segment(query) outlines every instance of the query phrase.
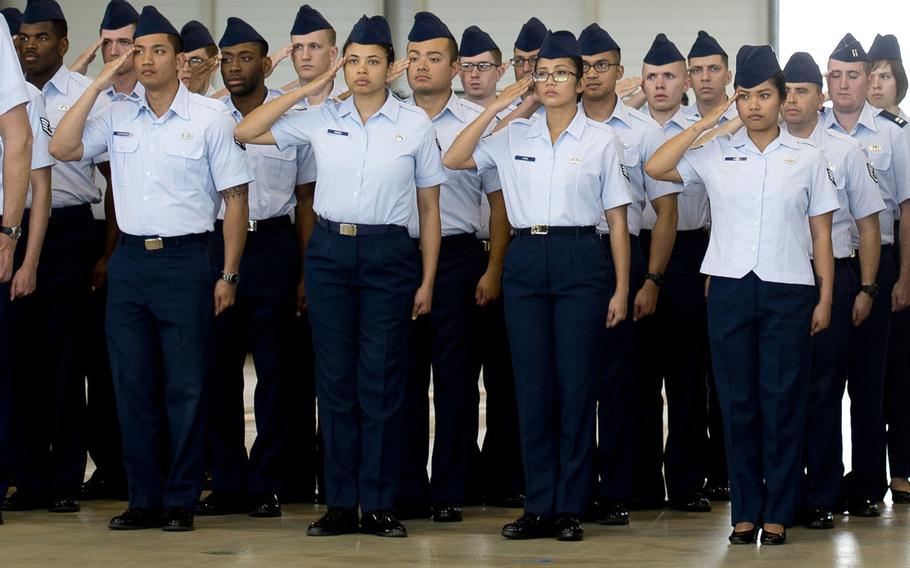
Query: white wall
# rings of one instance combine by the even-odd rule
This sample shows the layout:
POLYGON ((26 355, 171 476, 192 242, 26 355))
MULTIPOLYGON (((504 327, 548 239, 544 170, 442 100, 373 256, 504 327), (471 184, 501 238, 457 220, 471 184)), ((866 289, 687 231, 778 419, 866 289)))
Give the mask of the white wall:
MULTIPOLYGON (((179 28, 189 19, 197 19, 209 26, 215 40, 219 39, 228 16, 237 16, 245 19, 264 35, 274 49, 286 43, 298 7, 307 1, 320 10, 337 29, 339 45, 343 42, 355 21, 363 14, 384 13, 391 21, 398 54, 404 54, 406 37, 416 11, 429 10, 441 16, 459 40, 464 28, 475 23, 488 32, 508 56, 521 24, 532 15, 538 16, 550 29, 567 29, 577 34, 588 24, 595 21, 608 30, 621 46, 627 76, 640 74, 640 62, 657 32, 663 32, 676 42, 683 53, 687 53, 699 29, 706 29, 720 41, 732 58, 740 45, 746 43, 766 43, 770 38, 767 0, 691 0, 687 2, 671 2, 664 0, 306 0, 154 0, 153 4, 179 28)), ((107 0, 59 0, 69 22, 71 50, 65 61, 70 61, 97 37, 98 28, 107 0)), ((293 79, 294 75, 290 62, 284 62, 276 71, 271 85, 281 85, 293 79)), ((0 6, 24 7, 26 0, 0 0, 0 6)), ((152 0, 132 0, 137 10, 152 0)), ((512 77, 507 73, 502 84, 508 84, 512 77)), ((97 60, 90 70, 90 74, 99 67, 97 60)))

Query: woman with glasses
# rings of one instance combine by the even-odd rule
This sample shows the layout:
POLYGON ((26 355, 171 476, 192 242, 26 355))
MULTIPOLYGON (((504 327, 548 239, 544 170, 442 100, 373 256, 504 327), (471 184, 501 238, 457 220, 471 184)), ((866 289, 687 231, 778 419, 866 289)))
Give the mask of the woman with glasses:
POLYGON ((703 183, 709 196, 712 219, 710 240, 701 271, 709 276, 707 315, 711 355, 724 429, 731 486, 732 544, 754 544, 760 527, 762 544, 784 544, 786 527, 793 524, 799 498, 804 463, 802 450, 808 401, 812 335, 827 328, 831 312, 834 266, 831 236, 832 212, 838 209, 836 190, 824 156, 812 143, 799 140, 778 126, 781 107, 786 97, 785 80, 771 46, 742 46, 737 56, 735 105, 746 128, 730 137, 717 137, 703 146, 689 150, 700 134, 714 126, 730 105, 721 105, 664 144, 646 164, 646 172, 654 178, 679 183, 703 183))
POLYGON ((381 15, 358 20, 343 48, 343 58, 321 77, 255 109, 237 127, 235 135, 240 142, 285 146, 311 144, 319 173, 312 206, 319 219, 309 238, 304 261, 305 282, 314 346, 319 418, 325 441, 326 514, 308 527, 308 536, 329 536, 355 532, 403 538, 407 531, 390 512, 396 495, 400 463, 400 443, 410 321, 429 312, 440 244, 439 186, 446 178, 432 123, 420 108, 400 102, 385 85, 394 57, 389 24, 381 15), (309 108, 294 107, 299 101, 322 90, 344 63, 345 81, 354 95, 341 103, 331 101, 309 108), (409 236, 407 227, 416 190, 419 219, 419 252, 409 236), (357 507, 362 513, 358 524, 357 507))
POLYGON ((609 127, 587 119, 578 109, 576 99, 583 89, 582 64, 578 43, 570 31, 548 32, 533 72, 507 89, 457 137, 443 160, 450 169, 497 169, 502 183, 508 217, 516 232, 506 255, 503 283, 506 319, 515 375, 521 443, 526 481, 524 515, 501 530, 505 538, 522 539, 556 536, 559 540, 580 540, 583 535, 581 517, 592 489, 596 392, 606 346, 606 329, 626 318, 630 251, 625 206, 632 201, 621 161, 621 144, 609 127), (504 130, 480 140, 498 113, 533 84, 532 94, 544 104, 542 119, 513 119, 504 130), (610 244, 616 263, 615 283, 611 283, 603 244, 595 229, 605 218, 617 238, 610 244))

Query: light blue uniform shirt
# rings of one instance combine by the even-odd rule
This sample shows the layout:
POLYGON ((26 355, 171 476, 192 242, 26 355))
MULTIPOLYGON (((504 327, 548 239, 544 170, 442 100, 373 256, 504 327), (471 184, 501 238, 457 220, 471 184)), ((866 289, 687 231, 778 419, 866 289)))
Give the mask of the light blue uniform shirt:
MULTIPOLYGON (((699 111, 696 103, 693 103, 682 109, 687 116, 690 123, 690 125, 700 120, 702 117, 699 111)), ((723 124, 730 120, 738 117, 738 111, 735 103, 728 107, 717 123, 719 124, 723 124)), ((726 100, 725 102, 722 104, 726 104, 726 100)))
MULTIPOLYGON (((490 169, 481 174, 476 169, 468 170, 446 170, 447 181, 440 188, 440 208, 442 236, 477 232, 481 226, 480 220, 482 203, 486 200, 485 194, 502 189, 495 169, 490 169)), ((432 121, 443 153, 448 150, 460 132, 483 112, 483 108, 473 103, 460 99, 452 92, 445 107, 432 121)), ((409 234, 415 238, 419 237, 419 221, 415 202, 414 211, 409 222, 409 234)), ((405 102, 414 104, 412 97, 405 102)))
MULTIPOLYGON (((630 234, 638 236, 643 226, 643 212, 646 204, 663 196, 681 193, 683 187, 677 184, 655 180, 647 175, 644 170, 644 164, 666 141, 660 127, 654 120, 637 110, 626 106, 618 96, 612 115, 605 123, 613 129, 621 141, 623 152, 623 163, 628 173, 633 200, 627 211, 628 224, 630 234)), ((581 111, 585 110, 581 101, 578 106, 581 111)), ((606 225, 602 224, 600 228, 607 232, 606 225)))
POLYGON ((320 217, 334 222, 366 224, 392 224, 406 227, 413 209, 415 188, 432 188, 447 181, 433 124, 424 111, 415 106, 404 103, 387 91, 387 99, 381 108, 363 124, 354 104, 353 96, 340 103, 330 101, 313 107, 292 109, 272 125, 271 132, 280 150, 293 145, 310 144, 315 154, 318 176, 314 199, 314 210, 320 217))
MULTIPOLYGON (((878 188, 874 172, 862 150, 862 145, 854 139, 842 133, 826 128, 819 120, 809 139, 816 147, 822 151, 827 161, 829 176, 833 180, 837 193, 839 209, 833 213, 832 228, 832 243, 835 258, 848 258, 859 246, 859 233, 854 221, 885 210, 885 205, 878 188)), ((787 129, 786 124, 782 124, 782 128, 787 129)))
MULTIPOLYGON (((128 94, 117 92, 113 86, 108 87, 102 94, 106 97, 108 101, 112 101, 116 99, 127 98, 131 99, 136 102, 141 102, 145 95, 145 90, 141 83, 137 81, 132 91, 128 94)), ((100 202, 92 204, 92 209, 93 217, 97 220, 103 220, 107 217, 104 208, 104 196, 106 192, 106 180, 101 176, 96 176, 95 181, 95 185, 99 187, 102 197, 100 202)), ((105 153, 95 159, 95 163, 109 162, 109 155, 105 153)))
MULTIPOLYGON (((682 231, 688 231, 702 229, 708 225, 710 217, 707 193, 703 184, 693 183, 684 186, 678 196, 678 221, 677 230, 682 231)), ((662 127, 664 135, 667 140, 677 135, 691 125, 685 108, 680 107, 674 116, 669 119, 662 127)), ((647 201, 643 213, 643 229, 653 230, 656 220, 656 214, 651 204, 647 201)), ((642 111, 646 116, 649 112, 646 105, 642 111)))
POLYGON ((480 140, 473 156, 479 172, 494 168, 498 170, 510 224, 517 229, 541 225, 574 227, 599 225, 604 219, 604 211, 632 202, 632 195, 622 161, 622 145, 612 128, 589 119, 579 111, 555 143, 551 143, 546 117, 537 120, 515 119, 498 132, 480 140))
POLYGON ((17 53, 12 41, 5 18, 0 18, 4 20, 0 24, 0 114, 4 114, 20 104, 27 103, 29 98, 17 53))
POLYGON ((878 110, 866 103, 852 132, 847 132, 838 124, 833 109, 826 108, 821 118, 825 127, 849 135, 857 140, 863 145, 869 161, 874 167, 882 197, 887 207, 880 215, 880 226, 882 234, 882 244, 893 244, 895 239, 894 230, 894 221, 900 217, 900 203, 910 198, 910 145, 901 128, 889 120, 878 115, 878 110))
MULTIPOLYGON (((50 138, 50 126, 45 114, 44 98, 40 90, 28 83, 25 84, 30 99, 26 107, 33 139, 32 148, 31 169, 35 170, 53 165, 57 163, 50 155, 48 151, 48 145, 50 138)), ((2 180, 3 168, 2 158, 3 154, 3 141, 0 139, 0 216, 3 211, 3 184, 2 180)), ((26 208, 31 207, 31 188, 29 188, 26 204, 26 208)))
MULTIPOLYGON (((316 180, 315 158, 309 145, 292 146, 281 150, 273 145, 263 145, 245 144, 247 154, 255 181, 249 184, 249 219, 258 221, 291 214, 297 202, 295 191, 297 185, 310 183, 316 180)), ((239 123, 243 117, 228 95, 221 99, 227 108, 235 122, 239 123)), ((268 90, 264 103, 282 95, 280 91, 268 90)), ((224 219, 225 208, 223 203, 217 218, 224 219)))
MULTIPOLYGON (((106 156, 99 155, 72 162, 59 162, 52 168, 52 207, 57 208, 73 206, 89 203, 100 203, 102 195, 100 186, 103 182, 95 179, 99 175, 94 165, 108 160, 106 156)), ((63 116, 76 102, 90 84, 91 80, 80 74, 70 71, 64 64, 44 86, 42 90, 45 98, 47 117, 49 119, 52 131, 56 129, 63 116)), ((99 96, 89 116, 99 113, 109 105, 110 99, 99 96)))
POLYGON ((839 205, 834 185, 828 177, 825 156, 810 142, 800 141, 784 130, 761 153, 748 136, 744 128, 731 137, 717 137, 703 146, 686 152, 677 169, 685 183, 704 183, 711 203, 712 219, 710 241, 701 269, 703 273, 720 277, 741 278, 753 271, 761 280, 768 282, 814 285, 814 273, 810 262, 811 242, 806 228, 807 218, 838 210, 839 205))
POLYGON ((139 103, 125 98, 112 102, 105 111, 87 121, 83 135, 84 157, 97 156, 109 150, 117 223, 123 233, 142 236, 178 236, 212 231, 216 214, 221 205, 220 191, 249 183, 252 179, 246 154, 234 140, 233 133, 236 124, 220 101, 189 93, 182 82, 168 111, 160 119, 152 112, 145 98, 139 103))

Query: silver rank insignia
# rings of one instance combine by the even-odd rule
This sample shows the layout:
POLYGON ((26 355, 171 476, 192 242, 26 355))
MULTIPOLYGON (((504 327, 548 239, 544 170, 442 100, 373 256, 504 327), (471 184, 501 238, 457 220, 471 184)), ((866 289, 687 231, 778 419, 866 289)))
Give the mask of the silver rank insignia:
POLYGON ((401 134, 397 134, 394 136, 394 140, 397 142, 401 142, 405 140, 405 137, 401 134))
POLYGON ((185 132, 181 134, 182 139, 188 141, 192 139, 193 138, 193 134, 189 132, 185 132))
POLYGON ((569 159, 569 163, 573 165, 577 165, 581 164, 581 159, 580 159, 576 157, 570 157, 569 159))
POLYGON ((866 162, 868 172, 871 178, 875 183, 879 183, 876 172, 874 166, 870 163, 866 162))
POLYGON ((869 145, 869 150, 874 153, 878 153, 882 151, 882 147, 878 145, 869 145))
POLYGON ((794 165, 796 164, 796 160, 788 157, 783 159, 783 162, 788 165, 794 165))
POLYGON ((59 111, 64 112, 66 112, 71 109, 70 108, 69 106, 65 104, 62 104, 57 107, 59 111))

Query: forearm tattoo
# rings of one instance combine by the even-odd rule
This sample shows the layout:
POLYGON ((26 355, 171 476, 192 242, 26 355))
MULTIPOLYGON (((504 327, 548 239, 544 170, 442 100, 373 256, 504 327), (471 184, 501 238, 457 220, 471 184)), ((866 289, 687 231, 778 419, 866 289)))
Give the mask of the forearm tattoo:
POLYGON ((235 186, 227 189, 221 192, 222 197, 226 200, 235 198, 240 197, 246 198, 248 191, 248 187, 245 183, 244 185, 235 186))

